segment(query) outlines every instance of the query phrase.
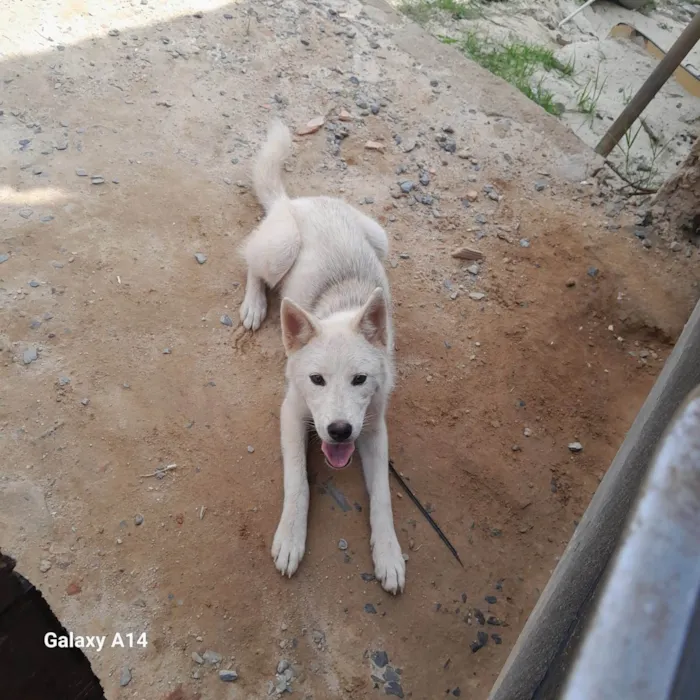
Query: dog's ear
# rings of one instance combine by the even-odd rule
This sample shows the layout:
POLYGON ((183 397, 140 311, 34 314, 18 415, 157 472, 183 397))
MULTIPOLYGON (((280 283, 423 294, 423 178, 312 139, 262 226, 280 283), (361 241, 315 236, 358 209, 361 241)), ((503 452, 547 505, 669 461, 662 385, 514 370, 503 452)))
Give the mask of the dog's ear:
POLYGON ((285 350, 288 355, 304 347, 312 338, 318 334, 320 329, 316 320, 303 309, 290 299, 285 297, 282 301, 281 306, 281 319, 283 342, 285 350))
POLYGON ((356 317, 355 326, 357 331, 364 336, 367 341, 374 345, 381 347, 386 347, 388 340, 388 312, 386 298, 382 288, 377 287, 367 301, 356 317))

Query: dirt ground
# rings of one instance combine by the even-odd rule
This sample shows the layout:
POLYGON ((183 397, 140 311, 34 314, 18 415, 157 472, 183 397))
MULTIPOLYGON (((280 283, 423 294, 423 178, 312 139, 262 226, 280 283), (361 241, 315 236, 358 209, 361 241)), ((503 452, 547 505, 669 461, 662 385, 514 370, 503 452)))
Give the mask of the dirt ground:
POLYGON ((20 52, 4 37, 0 123, 0 315, 0 544, 75 634, 147 633, 148 647, 87 651, 109 699, 169 700, 266 698, 281 659, 292 663, 291 691, 301 698, 380 697, 390 691, 417 699, 459 696, 483 700, 698 296, 698 251, 690 246, 676 252, 648 231, 649 249, 634 234, 634 216, 619 202, 603 199, 590 154, 563 126, 520 95, 379 4, 282 1, 259 4, 171 3, 183 16, 166 18, 155 4, 115 3, 102 12, 79 2, 9 2, 2 13, 28 37, 20 52), (291 193, 341 195, 384 224, 393 244, 389 270, 395 301, 398 378, 390 415, 391 453, 397 467, 456 547, 465 566, 461 568, 394 481, 396 530, 407 557, 407 591, 394 599, 372 581, 366 499, 359 469, 331 475, 312 447, 310 470, 313 487, 307 555, 293 580, 279 577, 269 553, 283 494, 277 426, 285 366, 276 312, 253 337, 237 328, 244 271, 235 249, 262 213, 249 188, 249 164, 273 112, 297 128, 319 113, 327 116, 326 128, 297 140, 287 179, 291 193), (485 254, 477 269, 449 254, 464 244, 485 254), (206 650, 222 655, 219 663, 197 663, 206 650), (365 149, 367 140, 384 141, 384 153, 365 149), (234 683, 220 681, 218 670, 238 672, 234 683), (375 669, 378 651, 386 651, 390 665, 375 669), (488 642, 476 652, 469 646, 486 632, 488 642), (337 121, 340 108, 353 113, 353 122, 337 121), (162 479, 146 475, 175 463, 162 479), (415 182, 407 196, 396 183, 415 182))

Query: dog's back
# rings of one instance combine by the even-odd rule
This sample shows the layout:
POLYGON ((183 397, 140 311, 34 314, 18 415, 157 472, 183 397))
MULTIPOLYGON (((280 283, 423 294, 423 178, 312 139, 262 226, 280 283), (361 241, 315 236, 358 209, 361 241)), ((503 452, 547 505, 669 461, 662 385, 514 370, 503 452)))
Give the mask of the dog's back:
POLYGON ((293 220, 300 243, 294 263, 281 281, 281 293, 321 318, 334 312, 362 306, 375 288, 381 287, 389 300, 389 285, 382 261, 388 253, 388 242, 384 230, 374 221, 340 199, 323 196, 289 199, 282 180, 282 166, 291 149, 291 134, 282 122, 275 120, 270 126, 267 139, 254 164, 253 179, 255 193, 270 217, 293 220))

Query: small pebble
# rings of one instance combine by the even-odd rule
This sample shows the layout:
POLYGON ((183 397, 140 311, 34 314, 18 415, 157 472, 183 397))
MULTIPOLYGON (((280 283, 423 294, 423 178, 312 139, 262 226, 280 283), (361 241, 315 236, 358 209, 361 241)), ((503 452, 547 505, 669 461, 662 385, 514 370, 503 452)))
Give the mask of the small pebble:
POLYGON ((77 176, 82 177, 87 177, 88 173, 85 169, 79 168, 75 170, 75 172, 77 176))
POLYGON ((41 560, 39 568, 40 572, 44 573, 48 572, 51 568, 52 565, 50 561, 43 559, 45 560, 41 560))
POLYGON ((338 548, 342 551, 344 551, 348 549, 348 544, 346 540, 344 539, 340 539, 338 543, 338 548))
POLYGON ((599 273, 599 269, 593 266, 588 268, 587 273, 591 278, 595 278, 597 277, 599 273))
POLYGON ((238 680, 238 673, 234 670, 219 670, 219 680, 226 682, 232 682, 238 680))
POLYGON ((211 650, 206 650, 202 656, 204 661, 208 664, 215 665, 221 662, 223 658, 221 654, 211 650))
POLYGON ((171 354, 171 350, 170 348, 166 348, 162 350, 163 354, 167 355, 171 354))
POLYGON ((1 264, 7 261, 7 259, 8 261, 10 256, 7 254, 0 254, 0 264, 1 264))
POLYGON ((247 450, 250 454, 254 453, 254 447, 250 445, 248 445, 247 450))
POLYGON ((28 208, 22 208, 24 209, 20 209, 18 213, 21 217, 25 219, 29 219, 32 215, 33 214, 33 210, 28 208))
POLYGON ((195 253, 194 257, 200 265, 204 264, 207 260, 207 256, 205 254, 201 253, 195 253))
POLYGON ((34 362, 38 359, 38 354, 36 348, 28 348, 23 354, 23 361, 26 366, 34 362))
POLYGON ((497 602, 497 597, 492 595, 487 595, 489 596, 485 596, 485 601, 490 604, 496 604, 497 602))
POLYGON ((527 239, 520 239, 519 243, 521 247, 525 248, 529 248, 530 246, 530 241, 527 239))
POLYGON ((90 401, 88 398, 83 398, 80 403, 84 406, 85 406, 89 405, 90 401))
POLYGON ((229 327, 233 327, 233 322, 231 318, 226 314, 225 314, 220 317, 220 323, 224 325, 229 327))
POLYGON ((140 514, 139 514, 135 516, 134 521, 136 526, 139 526, 143 524, 144 520, 144 516, 140 514))
POLYGON ((34 288, 38 288, 40 285, 40 283, 38 281, 32 280, 28 283, 30 287, 34 288))
POLYGON ((547 183, 543 181, 537 181, 535 184, 535 190, 539 192, 543 191, 547 187, 547 183))
POLYGON ((132 678, 131 672, 129 668, 124 668, 121 672, 119 682, 120 687, 125 687, 131 682, 132 678))
POLYGON ((374 664, 379 668, 383 668, 387 666, 389 660, 388 655, 386 651, 377 651, 372 653, 371 657, 374 664))
POLYGON ((281 659, 283 660, 280 660, 277 666, 277 673, 279 674, 283 674, 286 670, 290 668, 290 662, 285 659, 281 659))
POLYGON ((567 288, 571 288, 575 286, 576 284, 576 280, 573 278, 569 278, 566 283, 567 288))
POLYGON ((402 192, 407 194, 411 192, 412 191, 414 187, 414 183, 411 181, 405 181, 400 183, 400 188, 402 192))
POLYGON ((402 687, 399 683, 395 681, 391 681, 386 685, 384 689, 386 695, 395 696, 400 698, 404 698, 404 693, 402 687))
POLYGON ((94 185, 99 185, 104 184, 105 180, 105 178, 101 176, 93 176, 91 179, 91 183, 94 185))
POLYGON ((477 292, 473 292, 469 294, 469 296, 472 300, 479 301, 484 299, 486 295, 483 293, 477 292))
POLYGON ((196 652, 192 652, 191 656, 193 661, 201 666, 204 662, 204 660, 201 655, 200 655, 196 652))
POLYGON ((532 431, 531 429, 526 427, 523 431, 523 435, 526 437, 531 437, 532 435, 532 431))
POLYGON ((368 613, 369 614, 377 614, 377 611, 374 605, 370 603, 366 603, 364 607, 364 612, 368 613))
POLYGON ((571 442, 573 443, 569 443, 568 448, 570 451, 575 453, 580 452, 583 450, 583 445, 579 442, 571 442))

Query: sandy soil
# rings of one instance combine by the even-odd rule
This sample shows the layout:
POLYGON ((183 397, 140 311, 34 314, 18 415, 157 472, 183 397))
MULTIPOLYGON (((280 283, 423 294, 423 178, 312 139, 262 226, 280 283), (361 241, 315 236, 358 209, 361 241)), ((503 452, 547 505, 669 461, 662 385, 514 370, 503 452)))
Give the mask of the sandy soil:
MULTIPOLYGON (((448 13, 436 11, 425 16, 427 28, 436 36, 458 39, 471 32, 482 40, 503 43, 518 41, 549 48, 561 63, 572 68, 572 75, 540 70, 533 75, 532 85, 551 92, 555 103, 561 111, 560 118, 589 147, 594 148, 633 96, 658 64, 658 58, 651 56, 638 41, 615 36, 611 32, 620 24, 629 25, 655 43, 662 51, 667 52, 697 11, 697 6, 686 0, 659 0, 653 9, 644 13, 628 10, 614 2, 599 0, 560 28, 559 23, 581 4, 576 0, 513 0, 485 3, 463 1, 470 9, 466 18, 456 19, 448 13)), ((646 188, 654 189, 675 172, 688 154, 699 134, 700 116, 700 84, 695 80, 693 94, 672 78, 661 89, 625 138, 608 156, 625 178, 646 188)), ((700 46, 696 46, 681 63, 691 74, 700 79, 700 46)), ((397 8, 412 3, 425 3, 431 0, 391 0, 397 8)))
POLYGON ((76 634, 147 633, 148 647, 87 652, 110 698, 188 699, 264 698, 286 683, 275 676, 280 660, 292 663, 290 687, 299 698, 378 697, 391 690, 416 699, 455 696, 483 699, 698 296, 697 249, 673 252, 662 242, 643 248, 621 206, 606 201, 589 152, 560 123, 381 4, 269 2, 265 3, 112 4, 104 13, 82 2, 6 2, 0 24, 15 28, 3 41, 0 136, 0 455, 0 544, 76 634), (284 363, 276 312, 252 338, 237 328, 244 270, 235 249, 262 213, 248 187, 250 162, 273 112, 297 128, 319 113, 327 116, 327 128, 297 140, 287 179, 291 193, 341 195, 386 225, 393 247, 389 269, 396 305, 398 384, 390 416, 391 454, 398 468, 447 534, 465 563, 460 567, 395 483, 396 530, 408 559, 408 590, 394 599, 371 580, 366 497, 358 469, 331 476, 312 448, 310 472, 313 486, 307 558, 291 581, 279 577, 268 553, 282 502, 278 423, 284 363), (474 270, 449 254, 465 244, 485 255, 474 270), (170 463, 178 465, 161 479, 147 475, 170 463), (197 663, 207 649, 221 655, 221 661, 197 663), (367 140, 384 141, 385 153, 366 150, 367 140), (236 683, 220 681, 219 670, 238 672, 236 683), (414 181, 412 195, 402 195, 397 182, 414 181), (354 114, 350 124, 335 119, 341 108, 354 114), (488 633, 485 647, 471 651, 480 633, 488 633), (566 447, 575 440, 584 446, 576 455, 566 447))

